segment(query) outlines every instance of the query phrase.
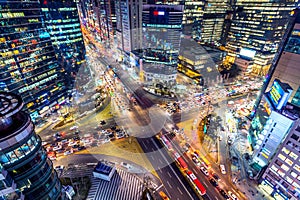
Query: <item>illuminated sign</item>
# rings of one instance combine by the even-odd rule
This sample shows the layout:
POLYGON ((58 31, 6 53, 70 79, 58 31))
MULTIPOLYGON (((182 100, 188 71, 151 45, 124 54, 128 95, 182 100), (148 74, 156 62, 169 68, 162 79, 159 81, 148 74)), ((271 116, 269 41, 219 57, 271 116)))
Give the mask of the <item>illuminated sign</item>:
POLYGON ((289 98, 293 90, 292 89, 288 84, 282 84, 279 80, 275 79, 273 84, 268 94, 268 96, 270 100, 272 105, 278 110, 279 110, 285 105, 289 98), (286 92, 283 87, 283 86, 285 86, 286 92))
POLYGON ((255 50, 251 50, 246 48, 242 48, 240 51, 240 56, 248 57, 249 58, 253 58, 255 56, 256 52, 255 50))
POLYGON ((165 15, 165 12, 163 11, 153 11, 153 15, 156 16, 160 16, 158 15, 162 16, 165 15))

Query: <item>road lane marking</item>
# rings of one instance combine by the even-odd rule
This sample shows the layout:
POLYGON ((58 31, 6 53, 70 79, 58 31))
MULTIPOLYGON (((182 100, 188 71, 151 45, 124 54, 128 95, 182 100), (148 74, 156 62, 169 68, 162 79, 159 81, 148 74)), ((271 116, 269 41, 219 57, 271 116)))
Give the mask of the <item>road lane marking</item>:
POLYGON ((177 187, 177 189, 180 193, 182 196, 183 194, 179 187, 177 187))
POLYGON ((155 189, 155 191, 159 190, 162 186, 163 188, 163 184, 160 185, 160 186, 155 189))
POLYGON ((208 186, 203 180, 202 182, 207 188, 208 186))
POLYGON ((218 200, 218 199, 215 195, 215 199, 218 200))
POLYGON ((147 145, 143 142, 145 141, 142 141, 143 146, 147 149, 148 149, 147 145))
MULTIPOLYGON (((191 199, 194 199, 189 192, 178 176, 174 170, 170 165, 169 167, 175 176, 183 187, 186 192, 191 199)), ((158 150, 159 150, 159 148, 157 144, 155 142, 153 138, 151 138, 152 143, 155 145, 158 150)), ((162 152, 159 151, 159 152, 162 156, 166 162, 167 164, 168 162, 166 158, 162 153, 162 152)))
POLYGON ((158 170, 162 173, 163 173, 160 167, 158 167, 158 170))
POLYGON ((172 178, 171 174, 168 172, 166 173, 168 174, 170 178, 172 178))
POLYGON ((162 164, 164 163, 160 160, 162 159, 158 159, 161 164, 162 164))
POLYGON ((170 188, 172 188, 172 187, 169 182, 168 180, 167 183, 170 188))
POLYGON ((154 159, 153 155, 150 155, 151 159, 154 160, 154 159))

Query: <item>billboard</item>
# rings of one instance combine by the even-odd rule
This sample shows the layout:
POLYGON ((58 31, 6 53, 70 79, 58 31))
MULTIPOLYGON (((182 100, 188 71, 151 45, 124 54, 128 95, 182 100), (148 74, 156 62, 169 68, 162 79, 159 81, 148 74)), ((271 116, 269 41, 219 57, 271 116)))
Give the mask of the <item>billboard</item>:
POLYGON ((244 57, 253 58, 254 58, 254 57, 256 53, 256 51, 254 50, 249 49, 245 48, 242 48, 240 51, 239 55, 244 57))
POLYGON ((281 83, 278 79, 275 79, 271 88, 269 92, 268 93, 268 98, 270 101, 270 102, 275 109, 280 110, 287 102, 293 90, 292 89, 289 85, 285 83, 281 83))

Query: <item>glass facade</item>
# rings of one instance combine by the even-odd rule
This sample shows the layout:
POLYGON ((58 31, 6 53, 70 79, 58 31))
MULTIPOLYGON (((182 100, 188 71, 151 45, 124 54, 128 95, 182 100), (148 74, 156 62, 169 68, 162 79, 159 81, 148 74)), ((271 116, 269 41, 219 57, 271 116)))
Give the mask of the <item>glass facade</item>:
POLYGON ((142 26, 143 28, 143 62, 146 64, 142 66, 145 72, 146 73, 150 73, 154 76, 150 78, 145 78, 152 81, 156 79, 160 79, 160 82, 165 82, 166 85, 174 84, 176 76, 177 70, 177 59, 179 54, 180 46, 180 38, 182 27, 182 22, 183 6, 181 5, 174 6, 164 5, 143 5, 143 22, 142 26), (172 76, 168 78, 170 80, 163 80, 163 75, 172 76))
POLYGON ((39 136, 35 134, 32 122, 27 114, 21 111, 23 105, 17 102, 21 102, 20 98, 12 93, 0 93, 0 101, 4 105, 0 112, 0 150, 1 148, 0 157, 0 164, 9 174, 16 185, 17 190, 21 191, 26 200, 56 200, 60 198, 61 185, 53 168, 52 162, 47 159, 46 152, 42 146, 42 142, 39 136), (10 106, 13 101, 13 106, 10 106), (9 107, 11 108, 5 108, 5 106, 9 107))
POLYGON ((65 79, 67 88, 70 90, 74 87, 74 83, 77 73, 79 69, 85 61, 85 48, 82 35, 78 13, 76 2, 72 0, 57 0, 59 1, 53 0, 44 1, 42 0, 41 3, 43 13, 46 21, 46 26, 50 36, 58 60, 61 64, 65 73, 65 79))
POLYGON ((260 73, 264 74, 267 73, 273 59, 287 27, 287 25, 291 10, 296 6, 295 0, 275 1, 268 0, 266 1, 251 1, 237 0, 233 6, 235 10, 228 35, 228 39, 226 49, 229 53, 230 56, 234 57, 239 54, 241 48, 248 48, 256 51, 256 54, 254 58, 253 73, 260 73), (266 67, 266 69, 261 70, 262 67, 266 67))
POLYGON ((65 87, 64 81, 61 73, 62 69, 56 61, 54 50, 51 43, 50 36, 45 27, 39 1, 1 1, 0 6, 0 91, 10 91, 21 95, 26 105, 24 108, 30 112, 40 111, 39 110, 57 100, 60 96, 64 95, 65 87))

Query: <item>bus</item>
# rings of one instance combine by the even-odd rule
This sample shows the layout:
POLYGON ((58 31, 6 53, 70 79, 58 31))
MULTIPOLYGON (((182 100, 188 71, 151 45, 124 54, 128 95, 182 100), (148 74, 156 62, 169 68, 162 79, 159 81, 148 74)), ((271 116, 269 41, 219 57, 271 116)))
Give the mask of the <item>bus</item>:
POLYGON ((160 137, 160 139, 164 145, 168 150, 172 149, 172 146, 169 140, 163 135, 160 137))
POLYGON ((187 169, 188 167, 186 163, 180 155, 176 152, 174 152, 174 156, 177 163, 180 167, 182 169, 187 169))
POLYGON ((204 186, 203 186, 199 180, 193 173, 194 172, 192 172, 188 170, 187 172, 186 170, 187 177, 194 187, 197 192, 202 196, 206 194, 206 190, 204 186))

